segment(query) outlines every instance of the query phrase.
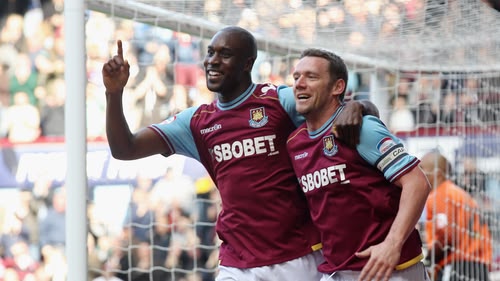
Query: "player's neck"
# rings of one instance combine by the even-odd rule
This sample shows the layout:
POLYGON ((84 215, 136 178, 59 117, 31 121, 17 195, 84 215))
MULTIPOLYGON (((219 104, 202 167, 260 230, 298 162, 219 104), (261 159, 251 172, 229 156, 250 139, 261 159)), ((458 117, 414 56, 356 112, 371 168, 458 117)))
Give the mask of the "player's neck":
POLYGON ((318 110, 311 112, 306 116, 306 120, 307 128, 309 132, 313 132, 319 129, 326 123, 330 121, 332 117, 337 111, 340 107, 339 103, 338 105, 325 107, 321 110, 318 110))
POLYGON ((242 82, 238 83, 237 87, 230 91, 226 91, 218 93, 217 93, 219 101, 223 103, 229 103, 236 99, 242 95, 247 93, 247 91, 253 84, 252 80, 250 79, 251 80, 244 79, 242 82))

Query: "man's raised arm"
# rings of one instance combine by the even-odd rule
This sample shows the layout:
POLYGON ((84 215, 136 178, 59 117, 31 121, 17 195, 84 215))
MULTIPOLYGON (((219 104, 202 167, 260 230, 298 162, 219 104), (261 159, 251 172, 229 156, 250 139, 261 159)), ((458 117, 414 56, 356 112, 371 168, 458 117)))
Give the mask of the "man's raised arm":
POLYGON ((166 148, 163 142, 157 134, 148 128, 144 128, 133 134, 130 130, 123 111, 123 103, 122 98, 124 89, 128 81, 130 65, 123 57, 123 49, 121 40, 117 40, 117 53, 102 66, 102 76, 104 85, 106 89, 106 99, 107 103, 106 114, 106 130, 108 142, 113 156, 118 159, 127 160, 137 159, 161 153, 171 153, 166 148))

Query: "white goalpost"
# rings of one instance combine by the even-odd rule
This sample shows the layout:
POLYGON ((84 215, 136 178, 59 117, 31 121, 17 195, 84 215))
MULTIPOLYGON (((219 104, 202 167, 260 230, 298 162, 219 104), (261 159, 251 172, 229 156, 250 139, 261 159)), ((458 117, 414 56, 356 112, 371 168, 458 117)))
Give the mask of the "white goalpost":
MULTIPOLYGON (((246 0, 83 0, 85 4, 85 36, 88 82, 102 88, 98 77, 101 65, 115 52, 117 38, 124 41, 125 54, 130 60, 134 87, 140 88, 148 68, 164 66, 166 98, 160 97, 151 89, 130 104, 133 109, 140 102, 148 122, 164 118, 183 108, 213 99, 212 93, 207 93, 201 66, 207 40, 225 25, 238 25, 252 31, 258 40, 259 56, 254 67, 254 81, 290 84, 290 73, 301 50, 307 47, 320 47, 332 50, 346 60, 349 68, 348 99, 371 99, 379 108, 382 121, 404 142, 409 151, 419 157, 431 150, 439 150, 450 162, 453 168, 452 180, 469 194, 478 204, 477 216, 489 227, 489 236, 476 235, 491 252, 486 274, 493 281, 500 279, 500 13, 480 0, 246 0)), ((100 263, 86 265, 90 275, 108 274, 127 280, 212 280, 216 271, 218 242, 213 230, 219 202, 216 190, 211 188, 199 166, 185 158, 167 159, 146 160, 140 165, 164 166, 173 168, 178 186, 168 190, 178 190, 186 186, 194 188, 189 205, 176 209, 171 206, 158 207, 164 194, 149 187, 144 194, 138 195, 139 182, 134 186, 120 187, 121 198, 128 197, 120 222, 110 226, 101 220, 99 235, 94 233, 96 243, 101 243, 100 263), (152 215, 142 217, 142 221, 133 219, 138 210, 152 215), (138 197, 148 197, 148 204, 135 206, 138 197), (146 239, 135 239, 142 232, 146 239)), ((439 261, 425 245, 427 216, 423 215, 419 223, 426 256, 426 265, 433 276, 439 261)), ((457 244, 449 243, 444 257, 452 256, 463 250, 457 244)), ((468 271, 456 271, 448 266, 444 272, 444 281, 454 274, 465 276, 468 271)), ((98 217, 104 218, 106 203, 97 203, 98 217)), ((150 186, 159 181, 161 177, 142 174, 149 182, 150 186)), ((135 129, 141 125, 132 114, 126 117, 135 129)), ((76 47, 81 41, 75 39, 67 43, 68 52, 76 47)), ((119 194, 104 185, 99 194, 119 194)), ((471 260, 483 261, 481 256, 474 256, 471 260)), ((79 26, 68 24, 66 28, 75 28, 79 26)), ((469 229, 457 229, 465 233, 469 229)))
POLYGON ((67 96, 65 106, 65 131, 67 156, 66 165, 68 167, 66 175, 66 184, 69 188, 67 194, 67 204, 72 207, 67 208, 66 215, 66 250, 68 280, 81 281, 86 281, 88 269, 86 240, 87 234, 87 214, 86 210, 87 182, 86 130, 85 95, 87 81, 85 74, 86 70, 85 45, 85 32, 84 18, 85 4, 84 0, 65 2, 64 16, 66 29, 65 38, 65 63, 66 67, 65 80, 71 91, 67 96))

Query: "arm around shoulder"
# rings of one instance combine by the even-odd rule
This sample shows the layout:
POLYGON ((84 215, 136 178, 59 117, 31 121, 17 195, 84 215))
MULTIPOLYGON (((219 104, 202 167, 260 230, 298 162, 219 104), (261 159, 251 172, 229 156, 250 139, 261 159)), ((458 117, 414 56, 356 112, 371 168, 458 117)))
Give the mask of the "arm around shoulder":
POLYGON ((339 115, 336 119, 332 130, 336 137, 343 141, 350 147, 354 148, 358 144, 360 139, 360 131, 364 115, 371 115, 375 116, 379 119, 379 112, 377 108, 373 103, 368 100, 351 100, 353 101, 346 102, 344 106, 344 110, 339 115))

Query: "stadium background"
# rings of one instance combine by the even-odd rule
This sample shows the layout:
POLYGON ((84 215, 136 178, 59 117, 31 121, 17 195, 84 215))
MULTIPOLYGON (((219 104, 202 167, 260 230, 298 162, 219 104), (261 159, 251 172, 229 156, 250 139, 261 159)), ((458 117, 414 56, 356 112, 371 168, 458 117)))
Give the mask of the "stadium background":
MULTIPOLYGON (((500 14, 481 1, 395 0, 291 1, 227 1, 219 0, 149 1, 87 0, 85 11, 87 175, 88 184, 87 207, 89 223, 88 252, 89 280, 107 271, 126 280, 210 280, 216 267, 217 240, 213 232, 213 222, 218 210, 217 192, 199 164, 183 157, 152 157, 139 161, 123 162, 111 158, 105 142, 104 127, 104 99, 100 67, 115 50, 116 39, 124 40, 127 57, 132 65, 132 80, 128 87, 127 116, 132 128, 158 121, 188 106, 212 100, 214 96, 206 90, 200 64, 207 39, 223 25, 236 24, 255 32, 260 50, 254 73, 254 80, 289 84, 291 70, 300 50, 307 46, 319 46, 333 50, 345 58, 350 70, 349 99, 371 99, 380 108, 382 120, 403 139, 411 152, 419 156, 428 150, 438 148, 452 161, 456 172, 456 181, 479 200, 482 214, 489 218, 495 255, 492 272, 499 271, 500 255, 499 243, 500 157, 498 131, 500 108, 500 14)), ((65 65, 63 45, 65 29, 62 0, 45 1, 5 1, 2 7, 1 54, 3 84, 0 122, 1 126, 0 200, 2 213, 2 264, 0 277, 13 276, 10 254, 29 255, 33 263, 17 270, 25 278, 40 280, 63 280, 66 274, 64 245, 65 207, 57 208, 64 195, 67 171, 62 115, 66 93, 64 81, 65 65), (28 91, 31 107, 14 105, 10 96, 19 91, 28 91), (22 126, 21 120, 37 121, 39 121, 19 134, 9 128, 22 126), (53 231, 44 231, 49 223, 53 231)))

